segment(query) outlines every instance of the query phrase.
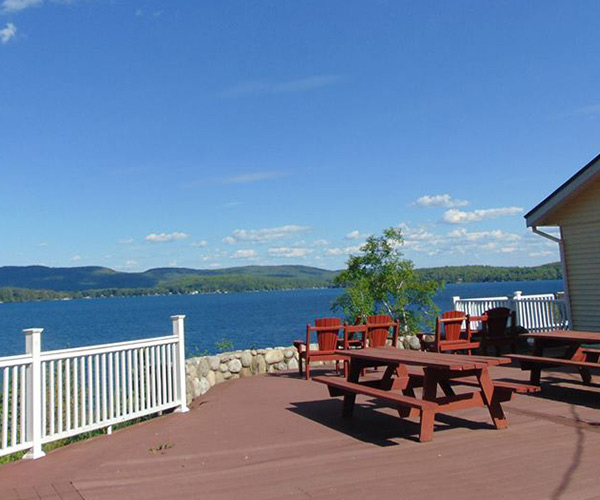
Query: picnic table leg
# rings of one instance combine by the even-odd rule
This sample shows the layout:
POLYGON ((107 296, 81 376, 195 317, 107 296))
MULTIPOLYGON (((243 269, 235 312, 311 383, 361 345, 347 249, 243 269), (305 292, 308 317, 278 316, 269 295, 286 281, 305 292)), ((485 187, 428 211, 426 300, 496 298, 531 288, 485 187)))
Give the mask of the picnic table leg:
MULTIPOLYGON (((568 358, 574 361, 578 361, 585 362, 587 357, 581 345, 573 345, 567 354, 568 358)), ((587 368, 577 368, 585 385, 590 385, 592 378, 590 370, 587 368)))
POLYGON ((434 401, 436 400, 437 392, 438 376, 432 369, 428 368, 424 368, 423 394, 423 400, 434 401))
POLYGON ((452 387, 448 380, 439 380, 438 382, 440 387, 446 396, 455 396, 455 392, 452 387))
MULTIPOLYGON (((542 369, 540 365, 533 365, 531 368, 530 379, 530 383, 533 385, 539 386, 541 381, 541 373, 542 369)), ((539 357, 543 357, 543 351, 544 347, 542 339, 534 339, 533 355, 539 357)))
MULTIPOLYGON (((355 404, 356 397, 356 393, 351 393, 347 392, 344 394, 343 407, 343 417, 348 418, 352 417, 353 412, 355 404)), ((354 383, 358 383, 359 379, 362 369, 362 364, 358 360, 354 359, 350 361, 350 363, 347 380, 354 383)))
POLYGON ((591 384, 592 378, 590 370, 587 368, 579 368, 579 372, 581 376, 584 383, 584 384, 589 385, 591 384))
POLYGON ((507 428, 508 424, 497 395, 500 393, 496 393, 488 368, 484 368, 476 371, 476 374, 484 401, 488 409, 494 424, 497 429, 502 429, 507 428))
POLYGON ((419 442, 427 442, 432 440, 433 438, 434 429, 435 411, 431 409, 421 409, 420 423, 420 427, 419 442))

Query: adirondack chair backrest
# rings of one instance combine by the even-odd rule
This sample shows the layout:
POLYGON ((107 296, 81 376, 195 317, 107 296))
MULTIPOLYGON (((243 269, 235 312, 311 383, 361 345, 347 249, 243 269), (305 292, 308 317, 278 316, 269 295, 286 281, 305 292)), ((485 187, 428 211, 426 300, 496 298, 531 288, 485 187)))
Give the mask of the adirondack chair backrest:
POLYGON ((487 318, 484 327, 488 336, 493 337, 498 337, 505 336, 507 332, 508 322, 509 319, 512 315, 513 324, 510 326, 514 326, 515 313, 507 308, 499 307, 488 310, 484 314, 487 318))
POLYGON ((460 311, 448 311, 443 313, 440 320, 439 316, 436 320, 436 338, 438 341, 442 340, 449 341, 456 341, 461 339, 462 322, 467 322, 467 329, 468 327, 468 319, 464 312, 460 311), (444 339, 442 339, 442 328, 444 332, 444 339))
POLYGON ((315 318, 315 327, 332 327, 331 330, 323 330, 317 331, 317 341, 320 351, 332 351, 337 348, 339 336, 339 332, 342 327, 341 319, 336 317, 328 317, 324 318, 315 318))
POLYGON ((389 327, 393 324, 393 320, 391 316, 383 314, 378 315, 372 315, 367 317, 367 334, 368 342, 370 347, 381 347, 386 345, 389 332, 389 327), (383 325, 378 328, 377 325, 383 325))

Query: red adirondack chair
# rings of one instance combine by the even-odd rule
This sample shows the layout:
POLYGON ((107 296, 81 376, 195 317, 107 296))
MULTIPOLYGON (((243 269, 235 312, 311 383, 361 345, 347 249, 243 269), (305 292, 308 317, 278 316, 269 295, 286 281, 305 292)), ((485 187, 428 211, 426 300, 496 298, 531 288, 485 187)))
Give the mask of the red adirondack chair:
POLYGON ((392 334, 391 341, 393 346, 397 347, 399 323, 394 321, 390 315, 382 314, 377 315, 372 315, 367 317, 366 328, 367 326, 367 341, 369 347, 381 347, 387 345, 388 337, 389 339, 390 327, 392 330, 392 334))
POLYGON ((340 318, 335 317, 315 318, 315 327, 307 323, 306 332, 306 341, 296 340, 293 345, 298 349, 299 355, 299 372, 301 376, 303 372, 303 364, 305 374, 307 381, 310 377, 310 364, 311 360, 320 361, 335 361, 336 370, 339 370, 339 362, 346 360, 345 356, 335 353, 336 349, 343 348, 347 343, 345 331, 340 318), (311 349, 311 332, 316 332, 318 348, 317 350, 311 349))
POLYGON ((516 312, 504 307, 498 307, 486 311, 482 317, 482 322, 481 339, 480 341, 482 353, 487 356, 488 347, 495 347, 496 356, 500 356, 502 346, 507 345, 510 347, 512 353, 516 353, 517 335, 516 312))
POLYGON ((443 313, 441 318, 436 318, 436 327, 435 338, 433 344, 429 346, 432 351, 440 352, 466 351, 470 356, 472 349, 479 349, 479 342, 473 341, 471 337, 470 322, 470 316, 461 311, 448 311, 443 313), (463 330, 463 323, 466 325, 463 330))

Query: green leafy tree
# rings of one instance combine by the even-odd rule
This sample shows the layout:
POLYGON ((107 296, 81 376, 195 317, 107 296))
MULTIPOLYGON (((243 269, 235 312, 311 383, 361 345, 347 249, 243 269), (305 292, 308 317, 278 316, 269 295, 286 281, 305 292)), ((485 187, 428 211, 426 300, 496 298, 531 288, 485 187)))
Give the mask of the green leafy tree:
POLYGON ((336 285, 345 287, 345 293, 334 302, 332 308, 336 310, 341 309, 351 322, 363 322, 369 314, 378 313, 388 314, 400 321, 401 329, 406 333, 414 333, 426 324, 430 324, 439 311, 432 299, 443 285, 439 282, 423 279, 415 270, 412 261, 404 258, 401 251, 404 241, 400 230, 396 228, 384 229, 383 236, 370 236, 361 248, 361 254, 349 257, 346 268, 335 279, 336 285))

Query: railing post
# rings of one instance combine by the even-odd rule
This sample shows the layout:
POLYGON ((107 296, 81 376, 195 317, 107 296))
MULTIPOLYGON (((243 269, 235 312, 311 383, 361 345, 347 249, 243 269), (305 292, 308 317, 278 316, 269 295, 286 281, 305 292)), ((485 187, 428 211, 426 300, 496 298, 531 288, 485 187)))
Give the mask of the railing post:
POLYGON ((516 315, 517 326, 526 327, 524 323, 523 312, 520 302, 522 298, 522 291, 515 291, 513 295, 512 301, 516 315))
POLYGON ((27 372, 25 394, 26 392, 26 402, 25 406, 26 416, 26 440, 32 441, 32 449, 22 458, 29 459, 37 459, 46 456, 42 449, 42 410, 42 390, 46 389, 41 387, 41 338, 42 328, 33 328, 24 330, 25 338, 25 353, 31 355, 32 363, 27 372))
POLYGON ((176 411, 181 412, 185 412, 189 411, 186 399, 186 381, 185 358, 184 327, 184 321, 185 315, 175 315, 171 317, 173 329, 173 335, 178 337, 177 362, 178 395, 180 402, 180 406, 176 411))
POLYGON ((453 308, 455 311, 458 310, 457 307, 457 302, 461 301, 460 300, 460 296, 453 296, 452 298, 453 304, 453 308))

